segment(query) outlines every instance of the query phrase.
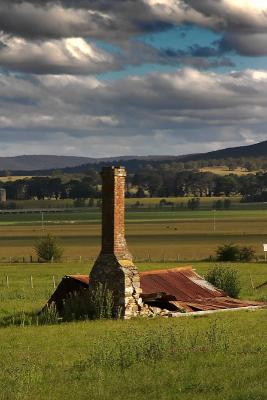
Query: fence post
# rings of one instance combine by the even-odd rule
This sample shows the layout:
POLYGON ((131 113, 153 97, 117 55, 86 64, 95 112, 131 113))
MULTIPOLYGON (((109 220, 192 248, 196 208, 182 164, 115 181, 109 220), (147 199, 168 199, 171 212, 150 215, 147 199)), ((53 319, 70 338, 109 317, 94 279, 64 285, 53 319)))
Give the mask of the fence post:
POLYGON ((53 274, 53 287, 55 290, 56 286, 55 277, 53 274))
POLYGON ((9 287, 9 278, 7 274, 6 279, 6 285, 8 289, 9 287))
POLYGON ((251 273, 250 276, 251 286, 254 291, 255 288, 254 284, 251 273))
POLYGON ((31 274, 30 278, 30 282, 32 290, 34 286, 33 285, 33 278, 31 274))

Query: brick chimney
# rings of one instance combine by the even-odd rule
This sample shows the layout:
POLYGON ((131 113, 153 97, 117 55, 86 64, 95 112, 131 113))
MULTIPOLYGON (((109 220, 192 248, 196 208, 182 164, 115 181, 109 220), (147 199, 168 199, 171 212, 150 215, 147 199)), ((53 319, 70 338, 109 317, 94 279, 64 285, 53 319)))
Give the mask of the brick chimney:
POLYGON ((133 263, 131 255, 127 247, 125 236, 124 217, 125 207, 124 202, 126 170, 122 167, 117 168, 113 167, 104 167, 101 174, 102 178, 102 249, 91 271, 90 276, 89 290, 92 290, 100 283, 113 293, 115 307, 115 311, 119 311, 121 316, 125 318, 138 315, 142 308, 140 277, 136 267, 133 263))

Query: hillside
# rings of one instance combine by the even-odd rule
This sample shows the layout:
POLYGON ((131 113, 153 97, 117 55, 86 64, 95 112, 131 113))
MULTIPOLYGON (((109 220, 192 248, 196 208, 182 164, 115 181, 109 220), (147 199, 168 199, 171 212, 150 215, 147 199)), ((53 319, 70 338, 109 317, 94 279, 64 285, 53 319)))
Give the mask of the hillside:
POLYGON ((50 169, 54 169, 78 166, 87 163, 91 161, 92 159, 85 157, 66 156, 44 155, 21 155, 23 156, 5 157, 0 157, 0 170, 20 171, 21 170, 26 171, 30 171, 38 169, 43 170, 50 169))
POLYGON ((251 145, 228 148, 220 150, 203 153, 181 156, 179 160, 186 161, 202 160, 215 159, 238 158, 247 157, 267 157, 267 140, 259 143, 251 145))
POLYGON ((230 148, 204 153, 175 156, 162 155, 154 156, 128 156, 108 157, 98 158, 67 156, 43 155, 26 155, 11 157, 0 157, 0 171, 4 171, 8 170, 20 174, 26 174, 30 171, 34 174, 38 174, 42 171, 48 173, 56 169, 64 170, 64 172, 81 172, 89 168, 94 168, 99 169, 104 165, 108 165, 111 163, 118 164, 123 163, 131 172, 149 163, 156 164, 164 162, 181 161, 185 162, 190 161, 222 159, 237 158, 248 158, 267 157, 267 141, 252 145, 230 148))
POLYGON ((68 156, 46 155, 20 155, 22 156, 6 157, 0 157, 0 171, 13 171, 20 172, 49 170, 70 168, 75 167, 79 167, 83 165, 104 163, 125 161, 130 160, 159 160, 157 161, 166 160, 172 160, 176 158, 175 156, 124 156, 114 157, 92 158, 88 157, 68 156))

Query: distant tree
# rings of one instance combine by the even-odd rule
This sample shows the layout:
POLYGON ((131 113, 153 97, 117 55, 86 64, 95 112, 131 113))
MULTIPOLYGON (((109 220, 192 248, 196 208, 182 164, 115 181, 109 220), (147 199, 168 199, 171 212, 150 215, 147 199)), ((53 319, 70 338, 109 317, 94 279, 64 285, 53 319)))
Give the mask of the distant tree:
POLYGON ((213 202, 212 208, 215 210, 221 210, 223 206, 223 204, 222 200, 217 200, 213 202))
POLYGON ((225 244, 221 246, 218 247, 216 252, 218 261, 238 261, 240 257, 240 251, 239 247, 235 244, 231 243, 227 244, 225 244))
POLYGON ((200 199, 198 198, 193 198, 189 200, 188 199, 187 207, 191 210, 198 210, 200 206, 200 199))
POLYGON ((223 205, 224 209, 228 209, 226 210, 230 209, 231 205, 231 200, 229 199, 224 199, 223 205))
POLYGON ((70 194, 69 194, 71 198, 75 199, 79 199, 84 198, 94 197, 96 193, 96 190, 91 186, 89 186, 89 184, 83 181, 82 182, 78 181, 74 181, 71 186, 70 194))
POLYGON ((59 261, 61 258, 63 254, 63 249, 60 248, 57 243, 57 239, 52 235, 51 234, 47 234, 46 236, 38 240, 35 246, 35 251, 38 257, 43 260, 46 261, 51 261, 52 259, 55 261, 59 261))
POLYGON ((225 194, 227 196, 238 193, 239 189, 238 180, 236 176, 232 174, 230 175, 217 177, 215 181, 215 187, 214 194, 217 195, 225 194))
POLYGON ((90 198, 88 204, 89 207, 94 207, 94 199, 92 198, 90 198))
POLYGON ((136 197, 138 198, 142 198, 146 197, 144 189, 139 187, 136 193, 136 197))

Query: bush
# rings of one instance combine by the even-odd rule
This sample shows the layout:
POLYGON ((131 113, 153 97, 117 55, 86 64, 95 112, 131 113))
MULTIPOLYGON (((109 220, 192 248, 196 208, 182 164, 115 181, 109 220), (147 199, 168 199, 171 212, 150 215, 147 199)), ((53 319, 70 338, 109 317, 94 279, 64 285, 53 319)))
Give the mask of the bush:
POLYGON ((240 283, 237 271, 228 267, 216 266, 211 269, 208 272, 205 277, 206 280, 216 287, 222 290, 229 296, 236 298, 238 297, 240 290, 240 283))
POLYGON ((219 246, 216 252, 218 261, 238 261, 240 258, 240 250, 238 246, 232 243, 228 243, 230 244, 225 244, 221 246, 219 246))
POLYGON ((239 256, 240 261, 244 261, 247 262, 253 260, 255 257, 255 251, 252 246, 243 246, 245 247, 241 247, 239 251, 240 253, 240 258, 239 256))
POLYGON ((83 320, 88 319, 92 320, 97 319, 105 319, 120 318, 120 310, 116 311, 114 307, 114 302, 113 293, 100 283, 91 293, 87 290, 82 293, 75 293, 71 296, 65 300, 64 304, 63 313, 63 320, 67 321, 76 320, 83 320))
POLYGON ((56 238, 50 234, 47 234, 46 236, 37 241, 36 245, 35 246, 35 251, 38 257, 43 260, 46 261, 58 261, 62 258, 63 250, 58 246, 56 238))
POLYGON ((235 244, 231 243, 229 244, 225 244, 221 246, 219 246, 216 252, 218 261, 240 261, 247 262, 252 260, 255 256, 255 251, 252 246, 246 246, 240 247, 235 244))

